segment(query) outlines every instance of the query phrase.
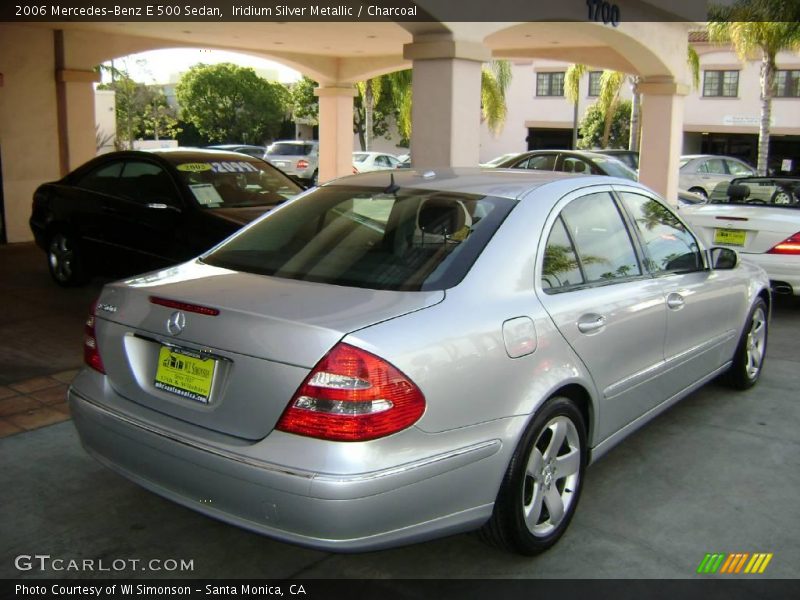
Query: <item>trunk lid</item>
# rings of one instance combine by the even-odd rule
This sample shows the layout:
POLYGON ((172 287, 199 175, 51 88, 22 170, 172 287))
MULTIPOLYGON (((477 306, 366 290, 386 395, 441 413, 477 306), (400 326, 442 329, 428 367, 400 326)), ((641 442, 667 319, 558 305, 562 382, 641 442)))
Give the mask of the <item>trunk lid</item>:
POLYGON ((800 230, 800 211, 792 208, 777 208, 757 205, 751 206, 720 204, 708 204, 684 209, 680 212, 709 246, 728 246, 744 253, 765 253, 779 243, 800 230))
POLYGON ((416 292, 382 291, 312 283, 236 272, 194 262, 105 287, 98 303, 96 326, 98 343, 111 387, 124 397, 155 410, 216 431, 248 439, 261 439, 271 431, 293 394, 316 363, 345 335, 361 328, 437 304, 444 298, 444 291, 416 292), (171 367, 182 362, 201 375, 200 379, 191 381, 187 392, 182 373, 177 381, 164 364, 172 360, 171 367), (194 307, 211 308, 216 315, 199 314, 194 307))

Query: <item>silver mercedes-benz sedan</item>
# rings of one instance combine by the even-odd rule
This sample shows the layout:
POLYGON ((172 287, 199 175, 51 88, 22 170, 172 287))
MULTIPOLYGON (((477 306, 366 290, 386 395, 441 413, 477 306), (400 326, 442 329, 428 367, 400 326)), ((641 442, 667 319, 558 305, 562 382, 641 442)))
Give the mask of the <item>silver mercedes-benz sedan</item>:
POLYGON ((578 505, 586 466, 636 429, 699 386, 720 375, 737 389, 755 385, 764 364, 770 308, 769 282, 761 268, 739 261, 733 249, 707 247, 660 198, 643 186, 623 179, 528 171, 454 170, 370 173, 341 179, 298 196, 190 263, 105 286, 87 322, 85 336, 86 367, 69 388, 70 407, 84 447, 99 461, 152 491, 215 518, 286 541, 326 550, 365 551, 480 528, 486 539, 515 552, 533 554, 551 547, 565 531, 578 505))

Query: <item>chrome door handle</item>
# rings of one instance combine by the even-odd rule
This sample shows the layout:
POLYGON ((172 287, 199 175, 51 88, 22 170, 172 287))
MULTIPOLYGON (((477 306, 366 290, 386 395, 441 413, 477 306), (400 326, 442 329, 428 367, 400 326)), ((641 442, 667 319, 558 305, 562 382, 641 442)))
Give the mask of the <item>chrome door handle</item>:
POLYGON ((593 314, 582 317, 578 320, 577 325, 578 330, 583 333, 591 333, 601 329, 606 325, 606 320, 605 316, 593 314))
POLYGON ((666 301, 668 308, 675 310, 679 309, 683 307, 685 303, 685 299, 680 294, 676 293, 672 293, 667 296, 666 301))

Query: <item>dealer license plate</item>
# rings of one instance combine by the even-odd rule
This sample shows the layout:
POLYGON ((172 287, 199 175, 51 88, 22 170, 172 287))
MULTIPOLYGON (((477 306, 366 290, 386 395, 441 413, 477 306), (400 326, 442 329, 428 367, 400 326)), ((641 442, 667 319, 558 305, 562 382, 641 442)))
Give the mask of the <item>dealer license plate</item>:
POLYGON ((746 231, 742 230, 726 229, 715 229, 714 243, 719 244, 733 246, 744 246, 746 241, 746 231))
POLYGON ((202 403, 208 403, 212 387, 216 365, 216 360, 171 347, 162 346, 159 352, 158 363, 155 377, 154 386, 158 389, 202 403))

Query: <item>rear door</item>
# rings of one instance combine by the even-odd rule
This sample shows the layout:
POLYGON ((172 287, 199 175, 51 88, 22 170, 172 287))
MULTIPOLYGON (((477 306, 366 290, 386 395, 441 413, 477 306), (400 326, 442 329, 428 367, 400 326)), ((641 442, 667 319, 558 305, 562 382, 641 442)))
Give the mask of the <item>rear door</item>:
POLYGON ((647 273, 640 261, 622 212, 608 186, 593 186, 590 191, 583 190, 567 196, 559 205, 559 214, 549 229, 540 276, 540 299, 561 333, 590 371, 598 390, 603 396, 597 422, 597 442, 601 441, 645 412, 662 396, 657 378, 663 367, 663 347, 666 330, 666 309, 662 286, 647 273))

